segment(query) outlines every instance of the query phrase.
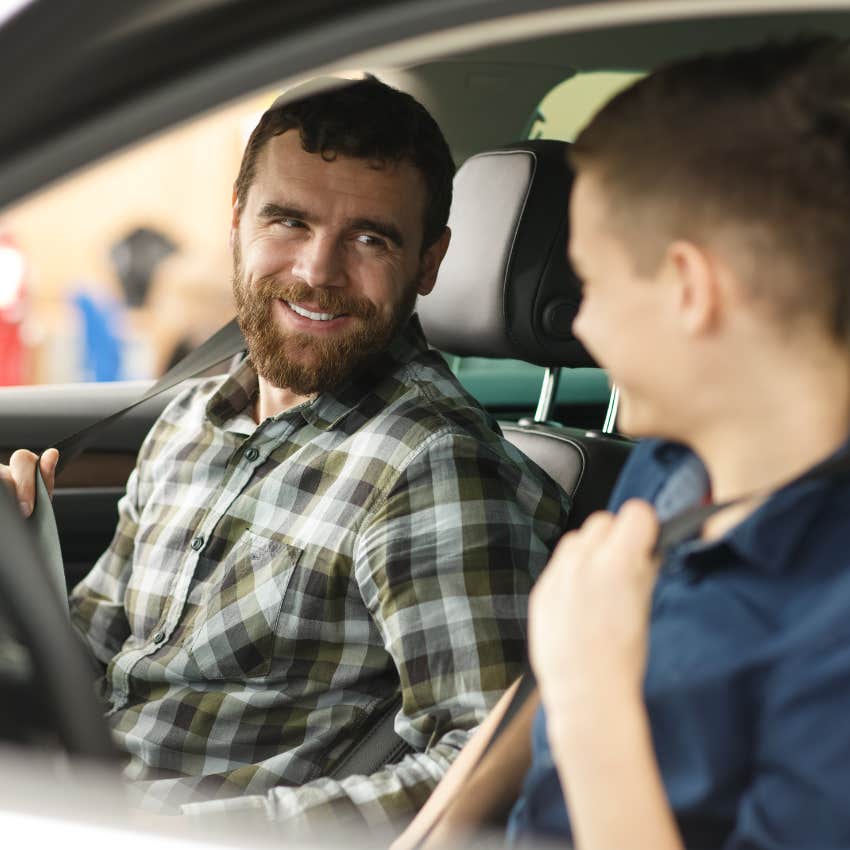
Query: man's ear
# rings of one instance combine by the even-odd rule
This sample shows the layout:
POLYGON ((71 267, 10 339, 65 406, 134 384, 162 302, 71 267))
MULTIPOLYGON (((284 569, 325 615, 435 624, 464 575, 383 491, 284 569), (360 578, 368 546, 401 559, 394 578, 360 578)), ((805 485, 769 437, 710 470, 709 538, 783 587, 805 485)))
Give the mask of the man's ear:
POLYGON ((423 296, 431 292, 436 282, 437 275, 450 243, 451 233, 450 229, 446 227, 440 237, 423 252, 420 262, 419 280, 416 291, 423 296))
POLYGON ((232 249, 238 236, 238 231, 241 213, 236 185, 235 184, 232 193, 231 222, 229 240, 230 248, 232 249))
POLYGON ((715 257, 701 246, 687 240, 676 240, 668 246, 665 258, 676 288, 676 299, 675 308, 678 312, 682 327, 689 335, 699 335, 713 328, 720 317, 722 306, 722 291, 719 268, 715 257))

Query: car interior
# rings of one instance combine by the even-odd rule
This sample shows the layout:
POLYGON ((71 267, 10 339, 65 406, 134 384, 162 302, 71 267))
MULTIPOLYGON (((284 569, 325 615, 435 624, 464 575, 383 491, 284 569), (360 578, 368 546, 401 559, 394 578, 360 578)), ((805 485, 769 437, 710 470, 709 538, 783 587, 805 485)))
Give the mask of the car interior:
MULTIPOLYGON (((577 527, 591 511, 602 507, 632 444, 625 438, 597 431, 571 428, 549 420, 547 409, 551 408, 560 368, 591 365, 593 361, 571 334, 572 319, 580 301, 579 283, 567 265, 565 250, 568 222, 564 194, 572 181, 566 159, 567 143, 538 139, 471 156, 458 171, 449 225, 455 235, 433 294, 420 301, 417 310, 430 343, 441 350, 464 356, 526 360, 546 367, 553 376, 545 382, 535 418, 500 424, 507 438, 551 476, 569 494, 573 506, 569 527, 577 527), (474 303, 481 309, 475 321, 467 321, 460 303, 474 303)), ((410 749, 392 730, 398 703, 388 707, 371 731, 335 770, 335 778, 366 772, 400 758, 410 749)), ((57 491, 55 507, 60 526, 69 521, 61 506, 81 509, 75 495, 57 491)), ((58 716, 65 722, 64 705, 57 700, 58 716)))
MULTIPOLYGON (((678 3, 492 3, 490 8, 464 0, 450 10, 438 2, 313 5, 310 10, 270 9, 298 5, 249 3, 256 17, 236 16, 231 2, 148 4, 149 13, 127 11, 124 4, 93 3, 64 29, 37 30, 37 4, 0 33, 0 66, 11 80, 16 65, 29 67, 25 46, 38 31, 43 55, 55 51, 55 63, 26 77, 20 86, 0 94, 7 115, 27 113, 27 119, 0 129, 0 206, 11 203, 82 166, 214 106, 268 85, 286 86, 311 74, 363 69, 416 96, 443 128, 459 167, 450 221, 453 237, 435 289, 417 308, 430 344, 452 358, 522 361, 545 369, 535 405, 488 405, 507 437, 565 489, 572 501, 570 528, 603 506, 632 444, 626 435, 617 434, 608 396, 570 406, 570 376, 595 364, 569 331, 581 290, 566 260, 568 169, 565 155, 570 139, 527 139, 543 97, 564 80, 601 71, 644 72, 663 62, 699 51, 810 31, 850 34, 850 12, 839 3, 742 4, 678 3), (60 104, 46 95, 59 79, 68 95, 60 104), (168 44, 155 57, 151 44, 168 44)), ((21 579, 21 560, 37 565, 40 557, 5 493, 0 493, 0 612, 3 616, 0 654, 0 736, 23 744, 53 745, 109 761, 113 755, 82 658, 60 606, 52 604, 48 579, 37 566, 21 579)), ((54 506, 69 587, 79 581, 107 545, 114 529, 117 502, 144 434, 176 390, 135 408, 102 433, 89 451, 69 465, 57 483, 54 506)), ((38 451, 141 397, 148 382, 0 387, 0 463, 20 446, 38 451)), ((347 775, 400 757, 405 751, 393 734, 391 710, 337 775, 347 775)))
MULTIPOLYGON (((31 96, 26 122, 4 128, 0 137, 0 204, 9 202, 88 161, 236 95, 275 82, 283 87, 307 74, 361 68, 411 93, 427 106, 443 128, 459 166, 474 155, 520 140, 538 116, 538 106, 548 91, 565 80, 609 70, 641 72, 658 63, 708 47, 739 44, 814 29, 830 32, 848 31, 848 18, 828 6, 804 11, 775 10, 769 15, 746 14, 744 9, 717 16, 696 7, 689 17, 680 3, 677 15, 642 20, 637 6, 616 16, 574 17, 568 4, 529 3, 527 15, 510 15, 496 3, 480 25, 461 17, 453 30, 426 4, 416 4, 416 18, 405 22, 413 36, 403 42, 387 29, 398 17, 369 13, 347 23, 345 37, 310 20, 303 26, 323 39, 324 50, 305 55, 292 44, 297 28, 272 27, 262 16, 238 16, 242 29, 268 27, 221 56, 222 22, 230 3, 212 4, 194 19, 191 4, 153 4, 149 19, 98 3, 100 51, 74 51, 53 31, 41 35, 57 52, 56 68, 41 70, 9 96, 20 106, 20 97, 31 96), (184 30, 193 23, 197 47, 181 68, 168 50, 159 57, 163 67, 154 78, 147 70, 154 58, 142 48, 151 40, 184 30), (69 74, 68 97, 51 112, 41 107, 48 78, 69 74), (118 79, 105 79, 93 85, 123 46, 127 54, 118 79), (91 102, 95 90, 101 94, 97 109, 91 102)), ((521 430, 525 446, 546 419, 584 431, 613 431, 612 416, 606 419, 607 397, 595 390, 591 402, 571 399, 587 360, 554 360, 558 332, 545 344, 546 327, 569 322, 570 304, 547 302, 526 335, 546 352, 516 346, 510 361, 507 349, 475 356, 473 349, 463 349, 465 363, 487 363, 490 383, 504 383, 522 404, 479 396, 500 420, 537 420, 521 430), (538 389, 511 383, 511 363, 524 361, 546 366, 544 404, 535 414, 538 389)), ((102 435, 95 446, 67 468, 58 484, 55 505, 69 585, 79 581, 109 541, 114 524, 115 506, 144 435, 168 396, 136 409, 102 435)), ((121 383, 12 387, 0 389, 0 462, 19 446, 38 451, 141 396, 144 384, 121 383)), ((16 31, 9 27, 4 63, 20 53, 16 31)), ((444 275, 449 274, 465 240, 457 236, 444 275)), ((602 481, 590 507, 603 504, 608 481, 602 481)), ((458 316, 471 327, 475 317, 465 304, 458 316)), ((423 311, 443 297, 439 290, 423 303, 423 311)), ((29 22, 25 13, 17 24, 23 36, 29 22)), ((90 8, 71 26, 84 27, 90 8)), ((451 354, 444 341, 434 345, 451 354)))

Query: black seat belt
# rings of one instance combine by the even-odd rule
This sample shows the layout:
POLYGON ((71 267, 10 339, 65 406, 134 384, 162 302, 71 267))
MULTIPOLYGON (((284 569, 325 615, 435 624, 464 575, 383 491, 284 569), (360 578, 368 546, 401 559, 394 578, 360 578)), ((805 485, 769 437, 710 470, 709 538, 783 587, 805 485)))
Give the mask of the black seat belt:
POLYGON ((65 466, 89 446, 105 427, 139 405, 174 387, 183 381, 196 376, 225 361, 246 349, 246 345, 237 321, 233 319, 199 346, 188 354, 163 375, 139 398, 131 404, 59 441, 53 445, 60 453, 56 470, 57 476, 65 466))
MULTIPOLYGON (((779 487, 762 493, 750 494, 718 503, 702 504, 688 508, 661 523, 658 536, 652 554, 663 559, 672 549, 699 533, 709 518, 723 510, 754 498, 765 497, 783 488, 779 487)), ((467 778, 473 775, 537 689, 537 680, 527 656, 523 663, 518 687, 508 704, 504 713, 482 751, 469 770, 467 778)), ((783 486, 828 478, 842 478, 850 475, 850 453, 843 453, 822 461, 783 486)), ((450 802, 440 813, 415 846, 417 850, 423 847, 448 810, 450 802)))

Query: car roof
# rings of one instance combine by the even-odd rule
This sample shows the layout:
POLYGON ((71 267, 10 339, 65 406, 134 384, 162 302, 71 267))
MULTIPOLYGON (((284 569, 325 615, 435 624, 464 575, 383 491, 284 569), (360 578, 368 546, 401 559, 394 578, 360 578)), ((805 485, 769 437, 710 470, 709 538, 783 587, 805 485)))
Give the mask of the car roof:
POLYGON ((558 0, 318 0, 305 5, 266 0, 65 0, 61 16, 50 0, 33 0, 0 28, 0 79, 14 82, 0 87, 0 114, 15 117, 0 123, 0 207, 82 165, 145 136, 263 86, 316 72, 349 67, 388 69, 383 76, 418 95, 437 116, 460 160, 476 149, 507 140, 499 135, 501 111, 490 108, 494 98, 510 94, 526 109, 545 95, 547 85, 578 70, 620 68, 645 69, 683 54, 806 30, 850 34, 850 0, 795 2, 783 0, 645 0, 582 2, 558 0), (489 110, 470 122, 469 109, 489 110))

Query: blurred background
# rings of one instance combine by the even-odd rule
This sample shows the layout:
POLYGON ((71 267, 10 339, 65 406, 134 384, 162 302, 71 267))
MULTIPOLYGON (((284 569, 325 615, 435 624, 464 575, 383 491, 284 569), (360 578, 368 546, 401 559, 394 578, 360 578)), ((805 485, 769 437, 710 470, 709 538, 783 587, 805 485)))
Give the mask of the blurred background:
POLYGON ((277 91, 253 97, 149 141, 52 186, 0 213, 0 385, 152 378, 232 316, 228 238, 232 186, 247 138, 262 111, 273 101, 277 91))

